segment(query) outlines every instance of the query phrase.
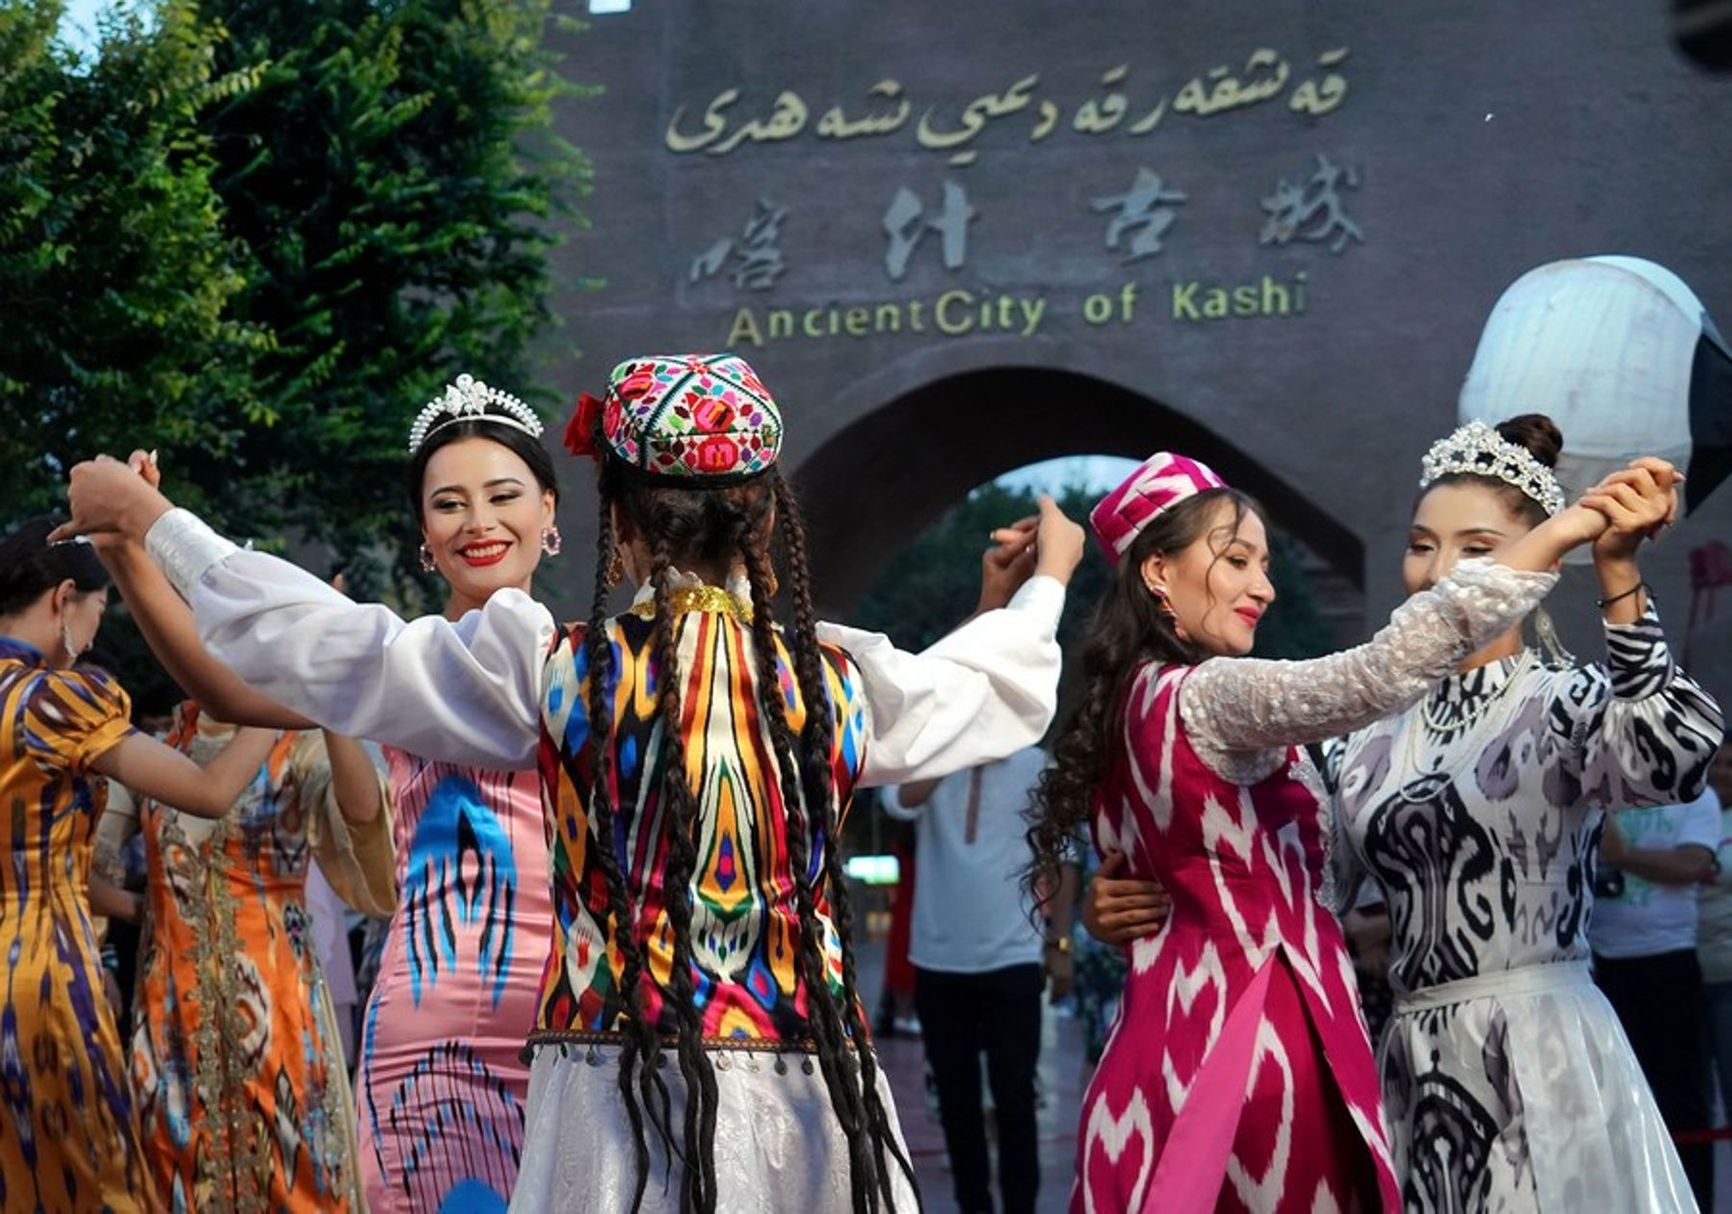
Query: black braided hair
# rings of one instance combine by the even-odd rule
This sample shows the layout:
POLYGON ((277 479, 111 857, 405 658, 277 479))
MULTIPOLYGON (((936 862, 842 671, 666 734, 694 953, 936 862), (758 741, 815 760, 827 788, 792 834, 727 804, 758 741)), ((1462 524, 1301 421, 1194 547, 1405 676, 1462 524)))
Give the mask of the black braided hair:
MULTIPOLYGON (((760 713, 773 739, 785 820, 799 931, 795 960, 797 977, 806 988, 811 1027, 822 1075, 848 1145, 854 1210, 872 1210, 878 1164, 866 1127, 867 1117, 846 1035, 845 1023, 830 989, 820 921, 817 913, 816 882, 810 878, 814 813, 823 812, 814 802, 804 763, 815 717, 828 717, 831 704, 820 683, 815 699, 809 681, 798 679, 806 724, 798 741, 792 733, 777 676, 778 642, 775 634, 770 561, 761 541, 752 535, 742 535, 739 550, 752 587, 754 658, 756 663, 760 713)), ((828 769, 829 746, 827 740, 823 762, 828 769)))
MULTIPOLYGON (((853 918, 839 840, 841 817, 832 763, 834 724, 817 637, 804 528, 795 498, 786 482, 777 475, 771 485, 788 570, 794 614, 794 656, 798 684, 806 709, 801 741, 803 779, 807 822, 823 832, 824 871, 841 951, 843 988, 842 1009, 859 1063, 859 1093, 864 1109, 869 1151, 864 1167, 851 1163, 856 1208, 862 1208, 862 1189, 874 1176, 886 1209, 895 1210, 891 1173, 882 1165, 886 1154, 896 1161, 918 1201, 918 1187, 911 1164, 897 1139, 877 1087, 878 1070, 858 991, 856 963, 852 944, 853 918)), ((824 1004, 836 1003, 825 983, 815 992, 824 1004)))
POLYGON ((684 743, 681 682, 678 659, 679 623, 673 615, 669 599, 669 574, 674 565, 669 543, 665 502, 655 503, 649 535, 652 552, 651 580, 654 591, 654 682, 661 735, 661 815, 669 845, 662 887, 673 942, 669 1002, 678 1020, 677 1054, 685 1089, 682 1208, 708 1214, 716 1209, 716 1177, 713 1152, 718 1094, 713 1066, 702 1046, 702 1017, 696 1005, 691 934, 692 913, 692 878, 697 866, 696 829, 699 802, 691 787, 684 743))
MULTIPOLYGON (((596 747, 591 813, 629 998, 621 1016, 630 1022, 627 1048, 622 1052, 620 1086, 632 1118, 639 1174, 633 1209, 639 1207, 647 1185, 648 1155, 640 1104, 652 1104, 649 1076, 660 1067, 660 1025, 646 1024, 641 988, 646 975, 644 952, 631 921, 635 907, 614 847, 615 815, 604 776, 611 711, 603 683, 612 648, 606 641, 605 571, 616 540, 612 512, 616 503, 643 536, 650 551, 659 774, 646 770, 645 779, 658 779, 667 849, 663 886, 674 953, 667 1006, 676 1019, 678 1060, 685 1091, 685 1116, 677 1145, 666 1114, 655 1126, 684 1164, 680 1201, 683 1210, 713 1211, 719 1201, 714 1156, 718 1100, 714 1070, 702 1041, 702 1018, 695 1001, 692 936, 699 802, 688 771, 678 650, 680 624, 671 611, 668 572, 676 566, 718 580, 743 562, 751 586, 753 654, 760 716, 771 737, 785 818, 799 929, 794 958, 797 978, 805 987, 817 1059, 849 1153, 852 1207, 862 1214, 894 1209, 893 1178, 884 1160, 894 1158, 913 1187, 913 1173, 876 1088, 878 1074, 857 992, 851 914, 836 838, 840 815, 832 758, 835 721, 816 635, 804 536, 793 497, 774 469, 751 482, 719 489, 677 488, 648 481, 610 457, 603 457, 596 597, 588 635, 590 744, 596 747), (806 718, 796 739, 781 692, 769 520, 773 508, 787 557, 796 616, 791 657, 806 718), (830 986, 819 904, 827 883, 842 947, 843 988, 840 1000, 830 986), (823 848, 822 869, 813 875, 813 846, 823 848)), ((667 1109, 668 1090, 657 1075, 661 1108, 667 1109)))
POLYGON ((673 1157, 671 1094, 660 1072, 661 1043, 656 1028, 645 1015, 642 985, 646 967, 644 952, 637 938, 637 914, 615 848, 616 820, 609 787, 612 723, 608 678, 613 650, 607 632, 608 571, 616 546, 611 509, 619 491, 607 465, 603 465, 599 482, 598 555, 592 606, 584 641, 588 656, 588 739, 592 778, 588 809, 592 840, 607 890, 613 942, 622 959, 620 1000, 624 1008, 625 1040, 621 1051, 618 1084, 632 1130, 637 1172, 632 1209, 641 1208, 649 1176, 649 1153, 644 1121, 644 1109, 673 1157))

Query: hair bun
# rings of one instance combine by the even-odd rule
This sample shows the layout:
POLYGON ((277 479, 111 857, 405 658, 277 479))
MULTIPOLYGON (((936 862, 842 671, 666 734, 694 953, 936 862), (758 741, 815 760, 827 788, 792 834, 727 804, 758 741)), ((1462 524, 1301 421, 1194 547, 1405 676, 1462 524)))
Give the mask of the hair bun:
POLYGON ((1532 413, 1515 416, 1495 425, 1495 431, 1504 439, 1527 450, 1538 462, 1548 468, 1556 468, 1563 446, 1563 436, 1560 429, 1550 417, 1543 414, 1532 413))

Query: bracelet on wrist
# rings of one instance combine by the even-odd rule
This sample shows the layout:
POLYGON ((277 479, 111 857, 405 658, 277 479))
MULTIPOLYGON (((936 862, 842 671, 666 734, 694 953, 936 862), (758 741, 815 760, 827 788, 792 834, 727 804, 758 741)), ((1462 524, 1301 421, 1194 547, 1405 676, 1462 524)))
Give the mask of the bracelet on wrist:
POLYGON ((1063 954, 1069 954, 1072 949, 1072 940, 1067 936, 1048 937, 1043 944, 1046 949, 1055 950, 1063 954))
POLYGON ((1621 601, 1647 589, 1647 583, 1639 580, 1633 587, 1619 594, 1597 600, 1598 607, 1602 609, 1621 601))

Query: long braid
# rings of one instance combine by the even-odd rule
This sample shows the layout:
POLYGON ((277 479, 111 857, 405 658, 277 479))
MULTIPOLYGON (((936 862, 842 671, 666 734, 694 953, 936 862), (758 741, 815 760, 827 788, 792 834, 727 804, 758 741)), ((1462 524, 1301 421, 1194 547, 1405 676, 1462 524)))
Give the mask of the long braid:
MULTIPOLYGON (((863 1130, 868 1114, 859 1092, 842 1019, 830 994, 823 939, 812 893, 809 810, 796 757, 797 744, 788 721, 777 672, 777 646, 769 562, 752 520, 743 518, 738 541, 739 555, 747 569, 753 600, 752 629, 760 714, 771 733, 778 766, 800 934, 795 960, 798 979, 804 984, 821 1071, 850 1152, 850 1171, 855 1210, 875 1210, 871 1177, 876 1174, 876 1163, 863 1130)), ((814 701, 804 692, 807 717, 830 710, 827 698, 814 701)))
POLYGON ((773 487, 783 542, 787 553, 795 620, 795 661, 802 696, 808 707, 802 739, 808 813, 821 814, 825 839, 825 880, 829 887, 841 952, 844 1009, 860 1066, 860 1091, 870 1131, 873 1167, 885 1205, 894 1210, 890 1172, 881 1166, 884 1152, 889 1152, 918 1196, 918 1188, 911 1163, 897 1141, 890 1118, 878 1091, 876 1057, 859 999, 855 955, 852 945, 853 914, 841 857, 839 812, 832 759, 834 720, 829 704, 817 638, 804 531, 797 504, 785 483, 778 476, 773 487))
POLYGON ((696 1004, 691 933, 693 910, 692 880, 698 861, 695 838, 698 804, 690 784, 683 732, 681 678, 678 660, 678 623, 670 609, 668 584, 672 561, 665 522, 658 518, 652 530, 656 702, 662 733, 661 815, 668 844, 668 859, 661 886, 673 941, 670 983, 671 1004, 678 1018, 678 1060, 685 1083, 684 1141, 686 1166, 683 1173, 682 1208, 709 1214, 716 1208, 716 1177, 713 1152, 718 1098, 714 1069, 703 1047, 702 1016, 696 1004))
POLYGON ((618 1084, 632 1129, 637 1173, 631 1209, 640 1210, 649 1178, 649 1155, 643 1115, 645 1108, 672 1154, 671 1099, 665 1080, 659 1074, 660 1041, 655 1027, 645 1015, 643 997, 644 954, 636 939, 637 918, 615 847, 617 826, 609 785, 611 761, 612 710, 607 687, 613 649, 607 634, 608 571, 616 541, 612 521, 610 481, 604 474, 601 485, 594 597, 585 642, 588 655, 588 740, 593 775, 588 810, 592 825, 591 842, 603 872, 608 897, 613 941, 622 958, 621 993, 627 1030, 621 1050, 618 1084))

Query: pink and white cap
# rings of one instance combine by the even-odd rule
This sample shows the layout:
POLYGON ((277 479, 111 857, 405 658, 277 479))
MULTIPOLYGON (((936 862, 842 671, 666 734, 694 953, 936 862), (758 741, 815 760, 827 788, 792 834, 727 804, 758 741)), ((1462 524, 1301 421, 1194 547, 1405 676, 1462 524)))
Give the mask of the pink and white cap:
POLYGON ((1208 465, 1176 453, 1158 452, 1149 457, 1123 482, 1103 498, 1089 514, 1091 528, 1109 563, 1114 565, 1130 547, 1141 530, 1160 514, 1181 502, 1208 490, 1227 488, 1226 484, 1208 465))

